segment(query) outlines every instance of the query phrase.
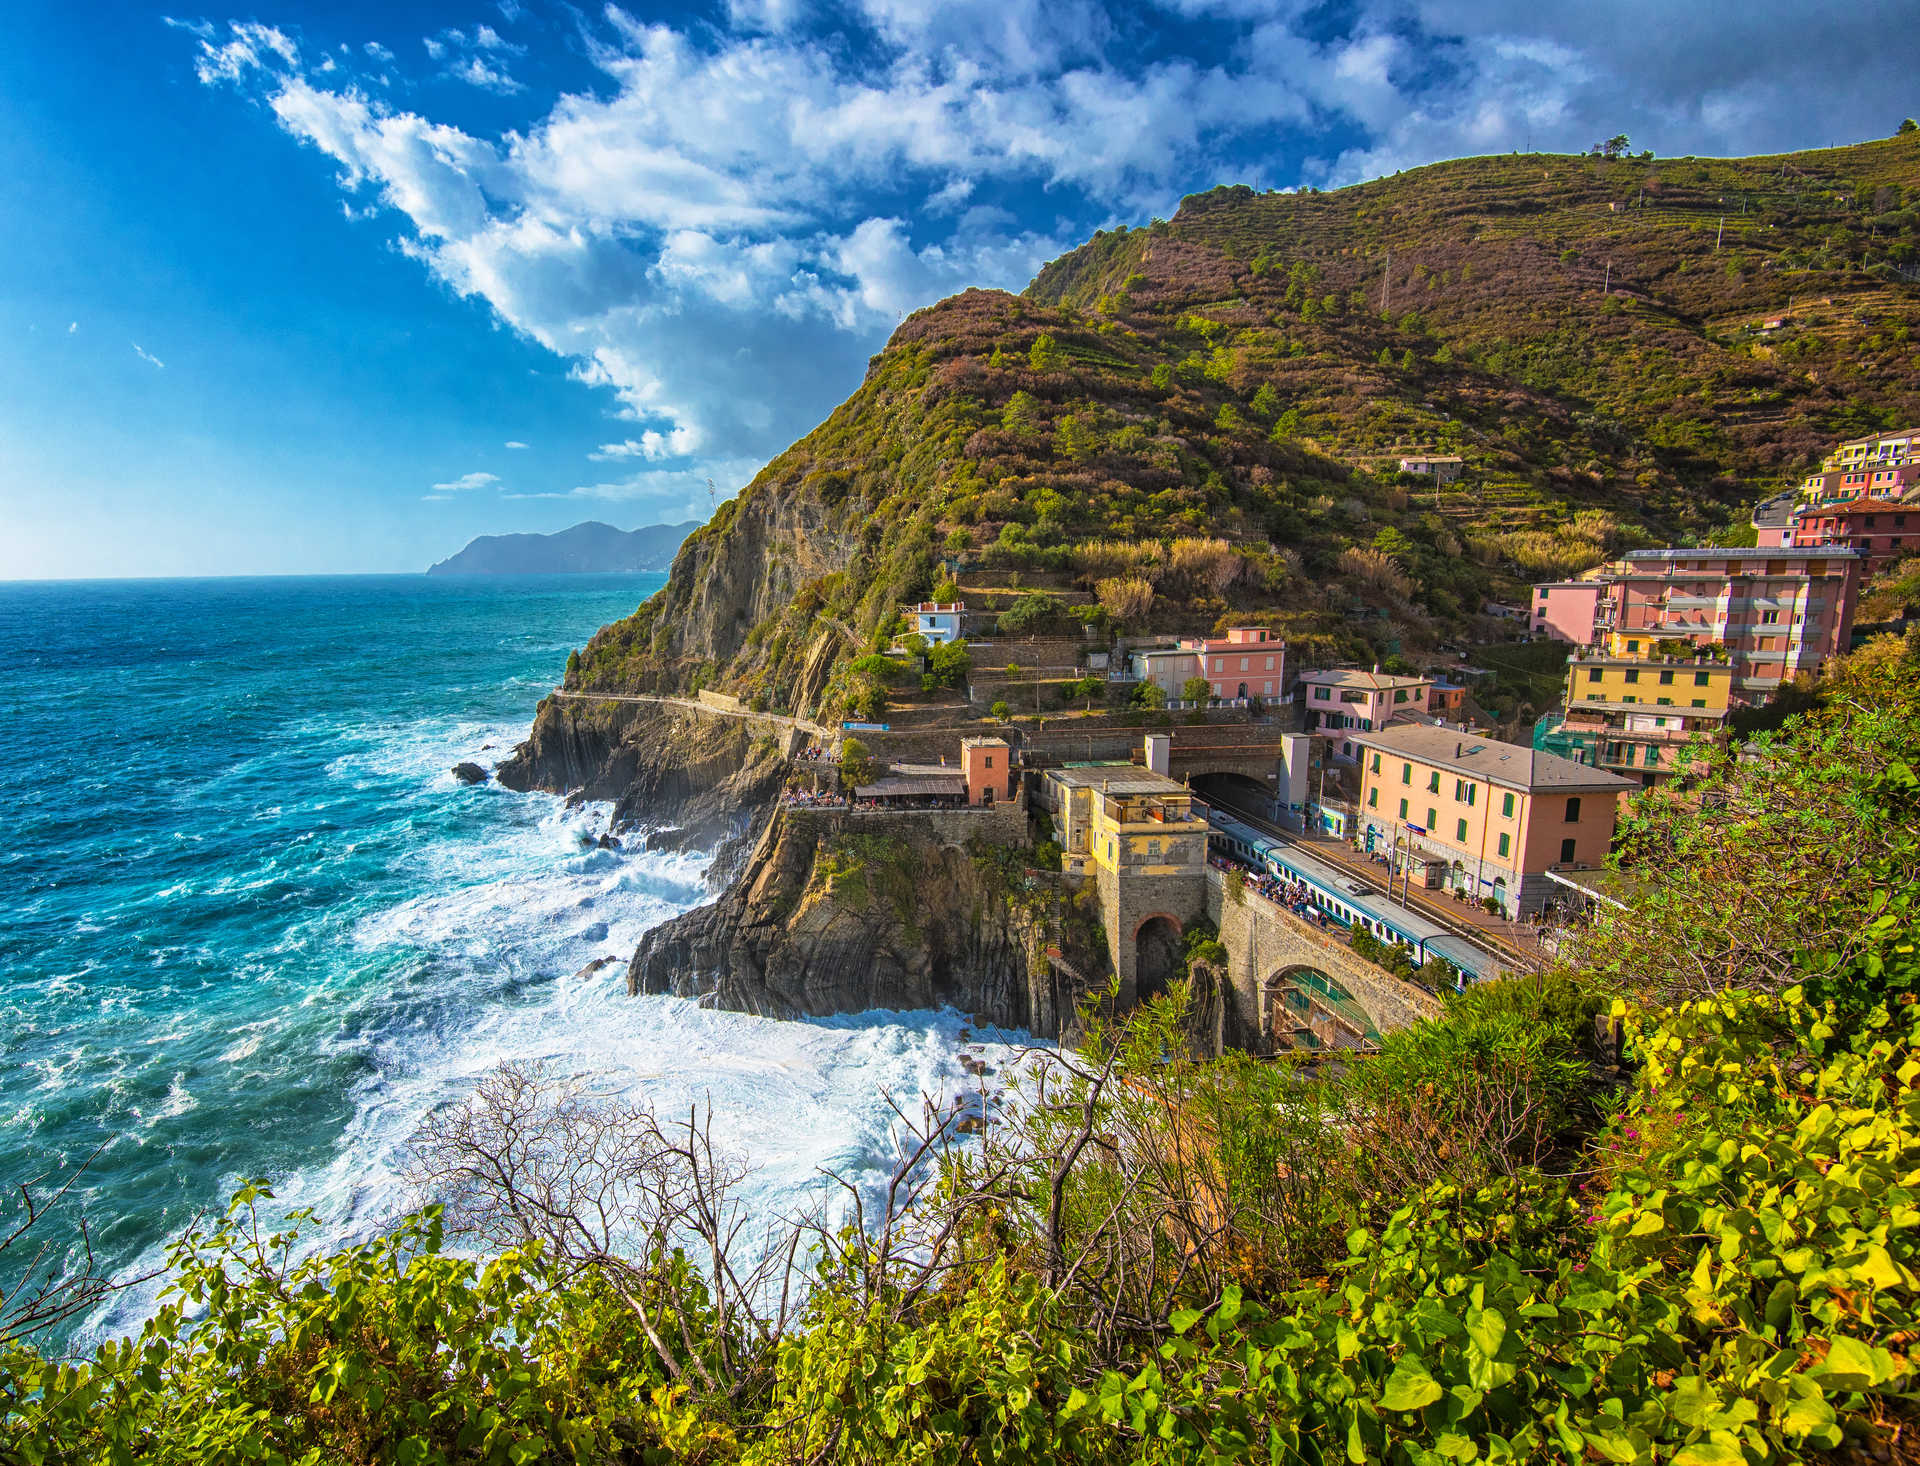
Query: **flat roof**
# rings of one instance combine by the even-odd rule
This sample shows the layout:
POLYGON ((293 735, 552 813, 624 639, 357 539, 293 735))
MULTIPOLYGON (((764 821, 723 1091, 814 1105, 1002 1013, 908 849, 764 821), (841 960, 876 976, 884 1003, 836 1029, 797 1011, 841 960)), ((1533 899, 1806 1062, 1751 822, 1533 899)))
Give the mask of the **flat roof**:
POLYGON ((856 787, 855 794, 862 798, 895 797, 954 796, 964 797, 967 793, 965 775, 957 773, 949 775, 933 775, 885 776, 870 784, 856 787))
POLYGON ((1611 792, 1640 788, 1638 781, 1607 773, 1556 755, 1471 734, 1420 724, 1400 724, 1381 731, 1354 735, 1352 741, 1361 746, 1417 760, 1468 776, 1529 792, 1611 792))
POLYGON ((1856 551, 1843 547, 1800 548, 1703 547, 1691 549, 1655 549, 1628 551, 1624 557, 1628 561, 1644 560, 1709 559, 1832 559, 1858 558, 1856 551))
POLYGON ((1113 794, 1187 794, 1191 792, 1186 785, 1165 775, 1131 764, 1097 764, 1093 765, 1071 765, 1045 771, 1045 779, 1072 788, 1100 789, 1113 794))
POLYGON ((1592 699, 1575 699, 1567 705, 1566 715, 1570 717, 1578 710, 1593 710, 1636 714, 1648 713, 1658 716, 1683 716, 1699 718, 1722 719, 1730 715, 1730 709, 1701 708, 1668 704, 1615 701, 1592 699))

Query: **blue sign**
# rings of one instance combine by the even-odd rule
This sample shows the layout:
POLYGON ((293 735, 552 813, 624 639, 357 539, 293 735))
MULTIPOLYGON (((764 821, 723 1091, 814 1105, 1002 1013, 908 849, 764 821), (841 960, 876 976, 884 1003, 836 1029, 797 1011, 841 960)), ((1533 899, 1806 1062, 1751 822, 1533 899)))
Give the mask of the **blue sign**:
POLYGON ((858 731, 881 732, 890 731, 890 725, 886 723, 880 723, 845 721, 842 725, 843 731, 858 731))

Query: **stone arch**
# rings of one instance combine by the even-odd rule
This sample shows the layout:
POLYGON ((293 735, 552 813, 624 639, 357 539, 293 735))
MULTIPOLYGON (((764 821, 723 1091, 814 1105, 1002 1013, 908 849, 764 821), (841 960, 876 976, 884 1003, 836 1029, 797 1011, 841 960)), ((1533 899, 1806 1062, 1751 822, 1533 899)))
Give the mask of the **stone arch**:
POLYGON ((1133 935, 1137 999, 1143 1001, 1161 994, 1181 973, 1183 953, 1182 939, 1183 927, 1178 918, 1167 912, 1155 912, 1144 917, 1136 926, 1133 935))
POLYGON ((1358 998, 1323 968, 1307 963, 1293 963, 1277 969, 1264 980, 1261 990, 1261 1022, 1267 1038, 1274 1048, 1368 1048, 1378 1042, 1379 1034, 1372 1017, 1358 998))

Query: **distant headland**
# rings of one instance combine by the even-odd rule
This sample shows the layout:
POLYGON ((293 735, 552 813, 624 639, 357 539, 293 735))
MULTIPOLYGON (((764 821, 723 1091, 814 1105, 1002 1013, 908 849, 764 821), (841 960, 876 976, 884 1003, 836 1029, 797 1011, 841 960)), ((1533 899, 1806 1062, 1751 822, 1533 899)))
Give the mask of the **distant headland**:
POLYGON ((528 533, 477 537, 457 554, 428 568, 429 575, 477 575, 645 572, 668 570, 681 543, 698 525, 698 521, 645 526, 628 532, 590 520, 553 534, 528 533))

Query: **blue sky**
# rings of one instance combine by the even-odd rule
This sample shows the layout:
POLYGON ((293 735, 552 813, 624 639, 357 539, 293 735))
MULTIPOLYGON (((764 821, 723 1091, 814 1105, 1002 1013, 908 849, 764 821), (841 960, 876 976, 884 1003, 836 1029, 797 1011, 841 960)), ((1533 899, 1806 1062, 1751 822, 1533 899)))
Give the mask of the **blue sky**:
POLYGON ((415 570, 482 533, 705 516, 710 478, 723 498, 846 395, 902 314, 972 283, 1012 288, 1098 227, 1171 213, 1181 195, 1219 182, 1328 187, 1445 157, 1523 147, 1573 151, 1620 130, 1661 154, 1763 152, 1885 135, 1920 105, 1906 55, 1907 5, 1622 1, 1606 8, 1505 0, 1175 0, 1105 5, 1093 0, 744 0, 594 8, 523 0, 348 5, 262 0, 246 11, 15 0, 0 74, 0 577, 415 570))

